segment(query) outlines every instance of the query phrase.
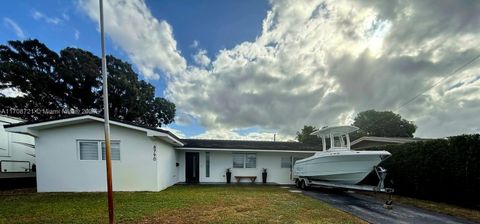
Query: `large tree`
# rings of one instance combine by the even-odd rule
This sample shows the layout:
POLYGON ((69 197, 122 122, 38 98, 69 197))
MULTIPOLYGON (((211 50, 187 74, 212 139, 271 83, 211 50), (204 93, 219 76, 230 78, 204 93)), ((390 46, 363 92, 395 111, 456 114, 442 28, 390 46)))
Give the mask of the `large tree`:
POLYGON ((65 102, 70 108, 82 110, 86 110, 99 107, 99 99, 101 99, 101 93, 98 91, 102 83, 101 69, 101 60, 90 52, 75 48, 67 48, 60 51, 60 62, 56 68, 60 78, 64 82, 66 90, 65 102))
MULTIPOLYGON (((58 109, 63 107, 65 85, 61 79, 59 79, 56 69, 60 59, 58 55, 36 40, 22 41, 10 41, 8 46, 0 45, 0 90, 7 89, 14 89, 23 93, 18 97, 5 97, 5 95, 0 95, 0 102, 2 109, 11 108, 43 109, 52 110, 58 109)), ((25 119, 29 117, 24 114, 18 114, 25 119)))
MULTIPOLYGON (((17 91, 17 96, 10 96, 0 93, 0 105, 4 112, 29 120, 33 120, 63 116, 70 111, 74 111, 102 114, 103 110, 101 65, 100 58, 87 51, 76 48, 64 48, 59 55, 37 40, 27 40, 23 41, 9 41, 7 45, 0 45, 0 90, 8 89, 17 91), (21 113, 10 109, 28 109, 21 113)), ((151 84, 139 79, 131 65, 112 56, 107 56, 107 66, 109 78, 109 95, 110 115, 115 118, 130 121, 139 124, 153 126, 159 126, 173 122, 175 114, 175 104, 163 98, 155 97, 155 88, 151 84)))
POLYGON ((369 110, 358 113, 354 120, 353 125, 361 129, 357 133, 353 135, 353 138, 357 138, 363 136, 395 137, 413 137, 414 132, 416 131, 417 127, 413 122, 402 118, 399 114, 396 114, 391 111, 381 111, 369 110))
POLYGON ((297 130, 297 134, 296 139, 300 142, 302 142, 308 144, 314 144, 318 145, 322 143, 321 138, 315 135, 311 135, 311 133, 318 130, 319 129, 314 126, 311 126, 305 125, 299 133, 297 130))

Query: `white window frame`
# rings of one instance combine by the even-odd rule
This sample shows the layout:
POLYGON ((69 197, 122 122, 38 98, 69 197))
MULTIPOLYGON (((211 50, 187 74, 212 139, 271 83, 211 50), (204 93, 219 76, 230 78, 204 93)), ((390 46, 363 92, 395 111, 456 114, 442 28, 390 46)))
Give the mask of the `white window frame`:
POLYGON ((232 168, 237 169, 256 169, 257 167, 257 153, 245 152, 233 152, 232 155, 232 168), (234 167, 233 165, 234 161, 233 158, 235 154, 242 154, 243 156, 243 166, 241 167, 234 167), (247 154, 251 154, 255 155, 255 167, 246 167, 247 161, 247 154))
MULTIPOLYGON (((122 157, 121 152, 120 145, 120 141, 115 140, 111 140, 111 146, 113 143, 117 144, 118 142, 118 147, 120 159, 118 160, 111 159, 113 160, 111 161, 120 161, 122 157)), ((102 156, 99 160, 100 160, 104 161, 103 157, 102 143, 103 145, 104 141, 100 141, 100 147, 99 149, 100 153, 102 156)), ((112 146, 111 148, 111 154, 112 152, 112 146)))
POLYGON ((240 169, 245 168, 245 153, 239 152, 233 152, 232 155, 232 168, 236 169, 240 169), (235 156, 236 155, 244 155, 242 156, 243 158, 242 167, 235 167, 235 158, 234 160, 235 156))
POLYGON ((292 156, 281 156, 280 161, 280 168, 285 169, 290 168, 288 169, 292 168, 293 164, 293 161, 292 156), (283 160, 284 158, 288 159, 289 163, 289 167, 283 167, 283 160))
MULTIPOLYGON (((102 150, 102 143, 106 141, 102 140, 97 140, 81 139, 77 139, 76 143, 77 147, 77 160, 82 161, 106 161, 101 157, 103 157, 102 150), (92 142, 97 143, 97 153, 98 155, 96 160, 91 160, 81 159, 80 154, 80 143, 82 142, 92 142)), ((114 159, 110 160, 114 162, 119 162, 121 161, 123 157, 121 147, 121 141, 119 140, 111 140, 111 143, 118 143, 119 145, 119 149, 120 159, 118 160, 112 160, 114 159)))
POLYGON ((339 149, 343 150, 346 149, 350 150, 350 141, 349 134, 339 133, 340 134, 332 133, 329 135, 330 141, 329 139, 330 144, 330 148, 326 151, 331 150, 339 149), (335 142, 335 138, 338 138, 338 141, 339 145, 336 145, 335 142))

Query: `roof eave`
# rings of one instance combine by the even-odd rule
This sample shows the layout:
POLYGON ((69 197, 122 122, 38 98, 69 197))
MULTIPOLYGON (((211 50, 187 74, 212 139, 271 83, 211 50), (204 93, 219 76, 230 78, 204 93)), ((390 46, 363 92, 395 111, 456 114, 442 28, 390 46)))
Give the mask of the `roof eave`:
POLYGON ((252 152, 275 152, 294 153, 315 153, 320 151, 310 150, 288 150, 260 149, 250 149, 244 148, 246 149, 236 148, 223 148, 203 147, 177 147, 177 149, 184 150, 203 151, 230 151, 247 152, 251 151, 252 152))
POLYGON ((172 144, 176 146, 184 146, 183 142, 182 142, 175 138, 167 134, 160 132, 152 130, 147 130, 147 136, 152 137, 157 137, 172 144))
POLYGON ((392 137, 385 137, 369 136, 365 136, 356 140, 351 143, 352 146, 359 143, 359 142, 366 141, 371 141, 387 143, 396 143, 400 144, 412 142, 421 141, 421 139, 403 139, 392 137))
MULTIPOLYGON (((48 121, 38 123, 28 124, 29 123, 23 124, 8 125, 12 127, 7 127, 4 129, 10 132, 20 133, 38 137, 38 130, 44 127, 55 127, 64 126, 70 124, 81 123, 90 120, 101 122, 105 122, 103 118, 90 115, 81 116, 61 119, 48 121)), ((176 146, 183 146, 184 144, 178 139, 174 137, 169 134, 158 131, 137 126, 116 121, 111 120, 110 123, 111 124, 119 126, 136 130, 146 132, 147 136, 158 137, 176 146)))

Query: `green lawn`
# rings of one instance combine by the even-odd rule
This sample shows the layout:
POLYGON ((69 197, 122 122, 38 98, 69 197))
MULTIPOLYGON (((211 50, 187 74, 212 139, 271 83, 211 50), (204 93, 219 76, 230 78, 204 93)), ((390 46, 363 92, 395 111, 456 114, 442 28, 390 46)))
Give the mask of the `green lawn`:
MULTIPOLYGON (((115 192, 116 221, 123 223, 276 223, 363 223, 359 219, 319 201, 297 193, 292 193, 277 186, 250 186, 246 185, 234 186, 209 186, 205 185, 191 186, 186 185, 182 186, 174 186, 160 192, 115 192)), ((44 193, 16 192, 0 192, 0 223, 99 223, 107 221, 106 202, 106 193, 44 193)))

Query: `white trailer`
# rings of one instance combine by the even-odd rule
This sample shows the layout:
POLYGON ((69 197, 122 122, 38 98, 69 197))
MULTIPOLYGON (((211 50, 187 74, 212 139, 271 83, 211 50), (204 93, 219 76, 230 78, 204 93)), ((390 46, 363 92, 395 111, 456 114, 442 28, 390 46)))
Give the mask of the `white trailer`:
POLYGON ((35 161, 35 139, 31 136, 23 134, 13 133, 5 131, 4 126, 5 125, 23 122, 22 119, 1 115, 0 116, 0 179, 9 178, 18 178, 35 177, 36 170, 35 161))
MULTIPOLYGON (((325 181, 313 180, 307 177, 303 177, 293 176, 295 182, 295 186, 303 190, 307 190, 311 187, 318 187, 332 189, 337 189, 354 190, 372 192, 380 192, 390 194, 394 192, 394 188, 387 188, 383 185, 387 174, 387 170, 379 166, 375 166, 374 170, 379 180, 377 186, 371 185, 346 184, 325 181)), ((393 201, 390 196, 389 199, 385 201, 384 207, 391 210, 393 201)))

